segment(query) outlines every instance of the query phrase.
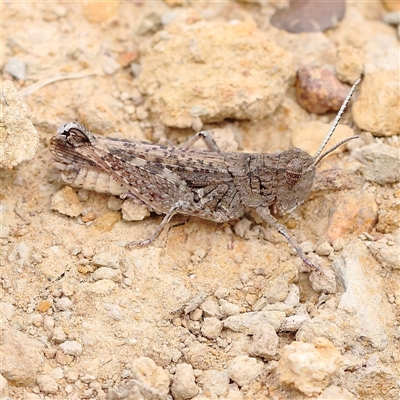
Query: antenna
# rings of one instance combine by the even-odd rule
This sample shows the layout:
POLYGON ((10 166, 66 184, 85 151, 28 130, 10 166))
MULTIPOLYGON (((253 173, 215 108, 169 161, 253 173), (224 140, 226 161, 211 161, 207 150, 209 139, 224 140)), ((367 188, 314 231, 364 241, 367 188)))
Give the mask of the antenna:
POLYGON ((351 137, 342 141, 331 149, 326 152, 321 156, 320 155, 326 145, 330 139, 339 123, 342 116, 357 86, 360 83, 361 79, 360 77, 353 85, 349 92, 340 109, 321 145, 314 156, 314 166, 325 156, 329 153, 334 150, 341 145, 349 140, 357 138, 356 136, 351 137))

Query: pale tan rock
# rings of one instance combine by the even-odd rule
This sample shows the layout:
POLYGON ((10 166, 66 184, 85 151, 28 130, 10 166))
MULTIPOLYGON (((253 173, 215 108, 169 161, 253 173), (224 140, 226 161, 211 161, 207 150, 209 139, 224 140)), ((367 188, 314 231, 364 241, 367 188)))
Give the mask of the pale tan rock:
MULTIPOLYGON (((348 7, 343 19, 336 29, 329 32, 329 38, 337 45, 348 45, 362 50, 364 54, 365 48, 372 42, 381 40, 381 34, 386 35, 391 35, 395 38, 395 32, 393 29, 382 22, 367 19, 356 7, 348 7)), ((382 50, 387 44, 385 41, 381 43, 382 50)))
POLYGON ((363 193, 363 196, 344 192, 336 195, 336 204, 330 210, 328 224, 326 231, 327 239, 331 242, 340 237, 345 237, 350 233, 357 235, 363 232, 369 232, 375 224, 378 216, 378 207, 375 200, 375 193, 363 193))
POLYGON ((255 330, 253 335, 252 342, 249 347, 249 354, 253 356, 260 357, 267 359, 270 359, 277 354, 279 340, 278 336, 275 331, 274 327, 270 324, 267 323, 256 326, 255 330))
POLYGON ((111 2, 102 2, 82 1, 82 13, 85 18, 90 22, 95 23, 100 23, 107 22, 117 17, 120 4, 120 1, 116 0, 111 2))
POLYGON ((171 387, 171 392, 176 400, 183 400, 190 399, 198 393, 199 389, 195 382, 195 378, 193 368, 190 364, 177 364, 174 381, 171 387))
POLYGON ((112 268, 102 267, 100 267, 93 273, 92 278, 95 282, 105 279, 109 279, 115 282, 121 282, 122 278, 122 275, 120 271, 112 268))
POLYGON ((382 266, 387 267, 394 269, 400 269, 400 231, 399 229, 391 235, 391 239, 385 237, 375 242, 368 243, 367 245, 370 251, 373 256, 382 266))
POLYGON ((150 212, 148 208, 143 204, 139 204, 135 203, 132 199, 128 199, 123 202, 123 203, 121 207, 122 211, 122 218, 127 221, 139 221, 144 219, 150 216, 150 212))
POLYGON ((238 356, 233 359, 229 364, 228 369, 229 374, 229 378, 234 381, 240 386, 246 385, 252 382, 262 373, 263 369, 263 363, 258 362, 256 358, 249 357, 245 355, 246 356, 238 356))
POLYGON ((159 390, 164 393, 168 393, 169 389, 170 380, 168 372, 162 368, 156 365, 152 359, 145 357, 140 357, 132 361, 132 374, 134 378, 140 381, 145 383, 154 388, 159 390))
POLYGON ((354 47, 347 45, 343 45, 338 47, 337 52, 337 58, 335 66, 337 76, 339 80, 352 84, 359 78, 360 78, 363 71, 363 63, 362 52, 354 47))
MULTIPOLYGON (((344 247, 340 257, 336 257, 332 264, 335 274, 345 288, 345 292, 341 295, 337 311, 338 313, 342 310, 347 313, 347 323, 348 327, 346 330, 347 335, 352 341, 358 352, 361 354, 363 349, 383 351, 388 345, 388 338, 390 334, 388 328, 393 315, 385 293, 385 283, 380 275, 381 267, 378 263, 372 256, 364 243, 359 240, 353 240, 344 247), (348 323, 351 318, 352 322, 348 323), (359 338, 363 338, 362 342, 359 338)), ((334 321, 338 321, 341 318, 335 318, 334 321)))
POLYGON ((284 346, 277 370, 281 382, 293 386, 307 396, 314 396, 320 394, 329 384, 330 379, 342 365, 342 357, 340 353, 330 341, 321 337, 317 337, 313 343, 292 342, 290 345, 284 346))
POLYGON ((395 30, 392 31, 388 25, 382 23, 382 25, 388 29, 388 32, 379 32, 375 30, 375 34, 368 41, 363 48, 364 70, 364 75, 366 75, 377 72, 390 71, 398 72, 399 68, 399 50, 398 37, 395 30))
POLYGON ((340 255, 336 256, 332 264, 336 277, 342 284, 345 291, 340 297, 338 308, 332 311, 328 309, 320 310, 318 315, 307 321, 302 325, 296 335, 298 341, 312 342, 315 337, 321 336, 327 338, 342 352, 352 349, 358 354, 366 354, 384 350, 389 345, 390 327, 390 321, 394 318, 385 293, 385 282, 381 276, 381 266, 372 256, 364 243, 359 240, 354 240, 344 247, 340 255))
POLYGON ((6 394, 8 387, 8 383, 6 379, 1 375, 0 376, 0 393, 2 396, 6 394))
POLYGON ((327 37, 328 36, 321 32, 316 32, 310 33, 306 32, 294 35, 281 30, 277 30, 270 33, 275 35, 274 39, 278 45, 282 47, 291 53, 293 57, 295 69, 297 70, 304 65, 310 65, 318 67, 325 67, 330 68, 335 62, 337 57, 335 43, 327 37))
POLYGON ((11 328, 6 328, 1 334, 0 342, 1 344, 0 348, 1 370, 2 376, 7 379, 8 383, 14 386, 27 386, 32 384, 36 378, 36 375, 44 362, 42 354, 42 346, 38 341, 30 339, 24 334, 11 328))
POLYGON ((355 398, 353 394, 344 388, 339 387, 334 385, 328 387, 315 399, 318 400, 352 400, 355 398))
POLYGON ((362 163, 360 170, 366 180, 377 183, 382 185, 390 183, 395 183, 400 181, 400 149, 392 146, 389 146, 383 143, 374 143, 357 149, 351 154, 362 163))
POLYGON ((105 294, 110 293, 116 289, 117 285, 115 282, 109 279, 102 279, 94 283, 88 288, 90 292, 98 294, 105 294))
POLYGON ((96 218, 96 219, 93 223, 90 228, 94 231, 98 231, 107 232, 111 231, 114 227, 121 219, 121 213, 117 212, 110 211, 103 214, 96 218))
POLYGON ((248 312, 236 315, 230 316, 224 320, 224 327, 236 332, 241 332, 247 335, 253 335, 253 334, 257 327, 259 325, 267 323, 272 325, 276 331, 278 331, 283 320, 286 316, 285 312, 281 311, 257 311, 255 312, 248 312))
POLYGON ((229 373, 226 369, 222 370, 216 370, 211 369, 203 371, 197 378, 197 381, 201 386, 203 390, 203 393, 207 393, 210 397, 213 396, 222 396, 226 394, 228 390, 230 380, 229 377, 229 373))
POLYGON ((185 352, 185 357, 188 363, 190 363, 195 369, 199 369, 204 370, 210 369, 214 361, 215 361, 212 353, 207 345, 203 343, 196 343, 194 344, 190 344, 188 348, 185 352))
POLYGON ((39 138, 36 130, 29 119, 31 114, 30 110, 27 104, 23 102, 22 98, 14 87, 12 81, 4 80, 1 85, 0 100, 0 168, 5 168, 10 169, 25 161, 32 159, 36 152, 38 145, 39 138))
POLYGON ((299 329, 296 335, 296 340, 299 342, 307 342, 312 343, 316 337, 324 337, 328 339, 333 343, 335 347, 342 351, 350 346, 354 345, 355 331, 354 325, 345 312, 341 311, 337 311, 323 310, 315 317, 304 322, 304 323, 299 329), (346 329, 346 334, 343 333, 346 329))
POLYGON ((354 120, 360 129, 369 131, 377 136, 388 136, 395 135, 400 133, 400 79, 398 69, 391 71, 381 71, 372 73, 365 76, 361 85, 360 95, 353 106, 353 114, 354 120))
POLYGON ((46 375, 39 375, 37 378, 37 383, 41 391, 47 394, 53 394, 57 393, 58 389, 58 385, 55 379, 50 376, 46 375))
MULTIPOLYGON (((331 125, 317 120, 313 120, 305 123, 294 129, 292 133, 292 145, 305 151, 312 156, 315 154, 329 130, 331 125)), ((338 125, 326 148, 332 147, 341 141, 354 135, 353 130, 347 125, 338 125)), ((345 151, 345 146, 341 146, 331 154, 336 154, 345 151)))
POLYGON ((41 397, 38 395, 34 393, 26 393, 26 396, 25 394, 24 400, 41 400, 41 397))
POLYGON ((290 76, 294 74, 291 57, 286 51, 280 48, 250 20, 233 23, 218 21, 199 21, 192 23, 185 22, 181 17, 177 22, 173 22, 163 31, 157 33, 143 52, 141 60, 143 69, 139 77, 139 89, 149 96, 152 112, 160 115, 161 122, 166 125, 182 128, 195 126, 198 130, 202 123, 221 121, 228 118, 243 119, 259 119, 271 114, 283 99, 290 76))
POLYGON ((216 339, 220 334, 223 328, 223 323, 218 319, 214 317, 208 317, 210 318, 205 318, 201 328, 201 331, 202 335, 210 339, 216 339))
POLYGON ((284 301, 288 294, 289 290, 289 286, 294 280, 297 276, 298 270, 293 266, 288 263, 282 265, 279 271, 268 278, 265 283, 265 286, 261 292, 259 297, 252 307, 252 311, 258 311, 262 309, 268 304, 272 304, 284 301))
POLYGON ((390 0, 382 0, 383 3, 386 9, 390 11, 395 11, 400 10, 400 3, 398 1, 390 0))
POLYGON ((385 201, 383 206, 381 206, 378 212, 378 222, 376 226, 376 231, 384 233, 391 233, 398 229, 400 225, 400 199, 397 198, 393 199, 389 199, 385 201))
POLYGON ((52 197, 51 208, 56 211, 60 212, 62 214, 72 217, 76 217, 80 215, 84 210, 82 205, 79 200, 78 196, 72 188, 68 186, 65 186, 58 192, 52 197))

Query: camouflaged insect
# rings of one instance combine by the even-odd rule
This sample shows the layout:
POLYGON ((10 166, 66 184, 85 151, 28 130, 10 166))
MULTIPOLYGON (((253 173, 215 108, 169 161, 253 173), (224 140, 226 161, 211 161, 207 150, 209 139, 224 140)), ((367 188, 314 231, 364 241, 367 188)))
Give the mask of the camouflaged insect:
POLYGON ((91 133, 79 123, 72 122, 61 125, 49 144, 54 160, 54 165, 60 172, 61 180, 72 186, 104 193, 109 193, 123 198, 132 197, 139 200, 151 210, 166 215, 151 237, 143 241, 129 243, 128 246, 142 246, 153 242, 173 216, 178 213, 202 218, 218 222, 224 222, 241 217, 248 209, 255 209, 261 217, 285 237, 305 263, 314 270, 320 271, 319 267, 310 261, 283 225, 278 222, 270 212, 289 212, 305 201, 312 188, 317 164, 327 155, 343 144, 358 136, 349 137, 322 154, 323 149, 334 132, 359 80, 353 86, 344 102, 317 153, 313 157, 301 149, 295 148, 276 154, 223 152, 207 131, 198 132, 184 147, 163 146, 144 142, 134 142, 101 137, 91 133), (188 148, 201 137, 205 142, 209 150, 197 150, 188 148))

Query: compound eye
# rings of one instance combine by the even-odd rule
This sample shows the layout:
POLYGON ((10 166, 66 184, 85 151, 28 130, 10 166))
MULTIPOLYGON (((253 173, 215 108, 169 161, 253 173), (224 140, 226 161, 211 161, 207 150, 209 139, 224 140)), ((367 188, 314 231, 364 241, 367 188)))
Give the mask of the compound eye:
POLYGON ((292 187, 301 179, 303 171, 303 165, 302 160, 298 158, 293 158, 287 165, 285 169, 285 178, 288 184, 292 187))
POLYGON ((61 125, 57 131, 57 135, 63 138, 63 140, 70 144, 71 146, 76 147, 87 145, 91 143, 90 137, 92 136, 90 134, 82 124, 71 122, 66 124, 61 125))
POLYGON ((76 127, 69 129, 67 136, 67 141, 72 145, 76 147, 89 143, 89 141, 84 131, 76 127))

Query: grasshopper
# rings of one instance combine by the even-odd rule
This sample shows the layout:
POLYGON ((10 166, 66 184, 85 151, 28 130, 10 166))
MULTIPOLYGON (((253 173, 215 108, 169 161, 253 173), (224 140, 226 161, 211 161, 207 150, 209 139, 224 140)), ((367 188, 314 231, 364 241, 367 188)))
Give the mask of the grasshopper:
POLYGON ((239 218, 249 209, 255 209, 261 217, 287 239, 305 264, 315 271, 321 271, 319 267, 309 260, 296 242, 289 234, 285 226, 278 222, 270 212, 290 212, 305 201, 312 189, 316 168, 323 158, 345 143, 358 137, 354 136, 345 139, 323 153, 324 148, 334 132, 360 80, 355 82, 340 109, 318 151, 313 157, 301 149, 295 148, 276 154, 225 152, 221 151, 209 132, 203 131, 196 134, 182 147, 165 146, 138 141, 134 142, 103 137, 92 134, 81 124, 74 122, 62 124, 50 143, 50 150, 53 155, 54 166, 60 171, 61 180, 71 186, 115 195, 123 198, 132 197, 146 205, 150 210, 165 215, 162 221, 153 234, 146 240, 128 243, 128 247, 148 245, 155 240, 174 215, 178 213, 198 217, 220 223, 239 218), (189 149, 199 139, 204 140, 208 150, 189 149))

